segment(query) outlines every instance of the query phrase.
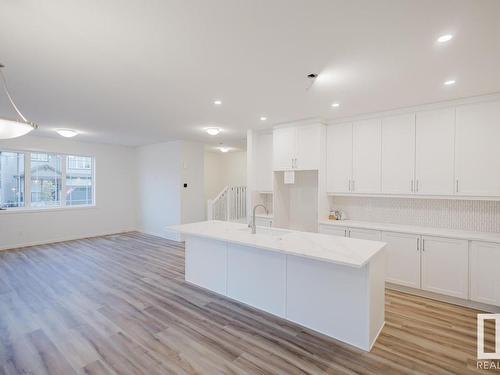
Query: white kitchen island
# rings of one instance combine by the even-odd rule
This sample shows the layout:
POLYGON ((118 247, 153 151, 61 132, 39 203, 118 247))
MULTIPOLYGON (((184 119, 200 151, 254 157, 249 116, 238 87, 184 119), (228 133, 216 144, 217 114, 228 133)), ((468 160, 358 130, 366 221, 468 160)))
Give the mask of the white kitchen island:
POLYGON ((367 351, 371 349, 384 324, 385 243, 332 236, 323 234, 258 227, 257 234, 252 234, 246 224, 221 221, 207 221, 169 227, 183 234, 185 241, 185 275, 186 281, 296 323, 367 351))

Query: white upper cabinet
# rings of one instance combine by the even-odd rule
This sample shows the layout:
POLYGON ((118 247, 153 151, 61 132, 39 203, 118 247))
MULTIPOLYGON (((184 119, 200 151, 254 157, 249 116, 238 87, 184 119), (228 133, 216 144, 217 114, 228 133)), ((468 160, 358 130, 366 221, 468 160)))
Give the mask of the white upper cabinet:
POLYGON ((465 299, 468 299, 468 241, 438 237, 422 236, 422 289, 429 291, 452 296, 465 299))
POLYGON ((381 134, 382 150, 381 183, 382 193, 397 194, 412 194, 414 187, 415 134, 415 114, 405 114, 382 119, 382 130, 381 134))
POLYGON ((414 185, 414 193, 421 194, 450 195, 454 194, 454 151, 455 129, 455 108, 448 108, 432 111, 420 112, 416 114, 416 154, 415 163, 416 175, 414 185))
POLYGON ((327 192, 345 193, 350 192, 352 175, 353 126, 350 122, 349 124, 334 125, 328 126, 327 131, 327 192))
POLYGON ((255 190, 263 192, 269 192, 273 190, 273 172, 272 163, 268 162, 273 158, 273 133, 266 133, 264 134, 260 134, 256 137, 255 154, 256 165, 255 168, 255 190))
POLYGON ((456 178, 455 187, 456 194, 460 195, 483 196, 500 196, 500 101, 460 106, 456 110, 455 174, 456 178))
POLYGON ((286 127, 274 129, 273 134, 273 170, 291 170, 294 162, 296 147, 296 129, 292 127, 286 127))
POLYGON ((313 125, 290 127, 286 127, 274 129, 273 136, 273 169, 278 171, 281 170, 312 170, 319 169, 323 152, 322 141, 324 141, 324 126, 320 124, 313 125))
POLYGON ((380 179, 381 157, 381 121, 377 119, 375 120, 367 120, 353 123, 353 154, 352 159, 353 167, 351 188, 351 192, 358 193, 380 193, 380 179))
POLYGON ((296 135, 297 139, 296 144, 296 152, 295 169, 302 170, 318 170, 321 164, 321 157, 324 157, 324 147, 321 146, 322 142, 324 143, 324 135, 325 127, 321 123, 316 125, 300 126, 296 128, 296 135))

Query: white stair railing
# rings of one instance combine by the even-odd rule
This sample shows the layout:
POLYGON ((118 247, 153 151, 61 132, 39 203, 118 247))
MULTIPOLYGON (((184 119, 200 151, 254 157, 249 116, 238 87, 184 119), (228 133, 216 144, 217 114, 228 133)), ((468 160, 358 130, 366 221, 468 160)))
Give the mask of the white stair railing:
POLYGON ((216 198, 208 200, 207 207, 207 212, 208 220, 214 220, 235 221, 246 217, 246 186, 226 186, 217 196, 216 198))

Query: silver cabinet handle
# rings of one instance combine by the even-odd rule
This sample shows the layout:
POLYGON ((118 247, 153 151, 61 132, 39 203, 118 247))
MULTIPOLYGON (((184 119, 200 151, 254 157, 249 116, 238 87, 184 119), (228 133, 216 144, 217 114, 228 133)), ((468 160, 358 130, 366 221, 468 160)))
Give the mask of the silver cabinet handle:
POLYGON ((422 238, 422 251, 425 252, 425 240, 426 239, 422 238))
POLYGON ((417 253, 420 249, 420 238, 417 237, 417 253))
POLYGON ((458 194, 459 190, 459 181, 457 178, 456 183, 456 191, 458 194))
POLYGON ((344 236, 347 237, 347 229, 344 229, 344 236))
POLYGON ((410 182, 410 191, 413 192, 414 190, 414 183, 412 179, 410 182))
POLYGON ((348 182, 348 189, 350 193, 352 191, 351 184, 351 179, 349 179, 348 182))

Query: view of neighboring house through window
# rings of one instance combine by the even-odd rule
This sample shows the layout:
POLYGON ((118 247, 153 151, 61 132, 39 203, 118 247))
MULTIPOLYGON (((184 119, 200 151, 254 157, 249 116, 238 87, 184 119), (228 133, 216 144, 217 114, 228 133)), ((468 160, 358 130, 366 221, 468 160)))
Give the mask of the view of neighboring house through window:
POLYGON ((79 156, 67 156, 66 167, 66 205, 89 205, 93 203, 92 164, 92 158, 79 156))
POLYGON ((0 151, 0 207, 3 208, 24 207, 25 182, 24 173, 24 154, 15 152, 4 152, 0 151))
POLYGON ((61 203, 62 176, 61 175, 61 156, 59 155, 40 153, 31 153, 31 207, 48 207, 59 206, 61 203))
POLYGON ((4 209, 29 208, 55 208, 59 207, 93 205, 95 201, 94 173, 95 161, 93 157, 88 156, 68 155, 40 152, 18 151, 0 151, 0 208, 4 209))

